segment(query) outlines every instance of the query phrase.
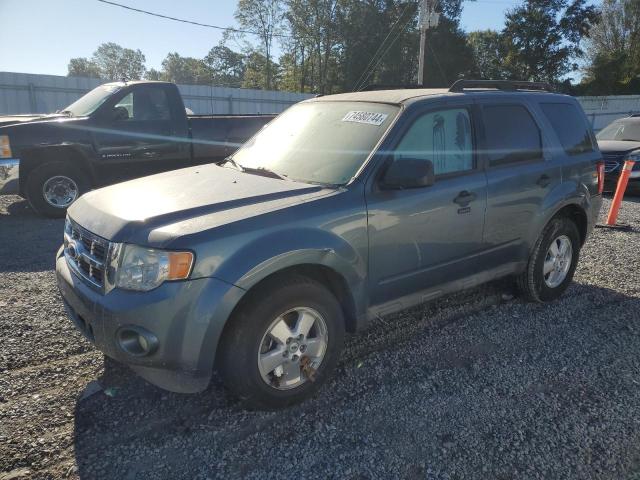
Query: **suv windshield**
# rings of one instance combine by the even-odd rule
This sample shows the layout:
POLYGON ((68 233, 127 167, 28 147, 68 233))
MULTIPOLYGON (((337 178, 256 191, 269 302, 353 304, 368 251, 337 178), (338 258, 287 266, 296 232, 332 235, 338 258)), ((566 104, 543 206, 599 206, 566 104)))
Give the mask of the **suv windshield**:
POLYGON ((640 141, 640 121, 630 121, 617 121, 612 123, 599 132, 596 136, 598 140, 608 140, 631 141, 640 141))
POLYGON ((400 107, 387 104, 356 102, 323 102, 300 103, 290 108, 271 122, 231 157, 235 163, 244 168, 251 169, 264 169, 293 180, 310 183, 340 185, 348 183, 364 162, 398 113, 400 107))
POLYGON ((63 112, 67 112, 74 116, 87 116, 94 112, 103 102, 122 87, 118 85, 102 85, 92 90, 70 105, 62 110, 63 112))

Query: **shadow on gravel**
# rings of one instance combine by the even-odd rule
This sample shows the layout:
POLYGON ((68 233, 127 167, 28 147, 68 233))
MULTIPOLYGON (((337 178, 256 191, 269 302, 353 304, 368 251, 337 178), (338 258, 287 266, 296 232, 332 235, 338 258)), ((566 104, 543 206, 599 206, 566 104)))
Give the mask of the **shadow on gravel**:
POLYGON ((62 242, 64 220, 39 217, 31 208, 26 200, 19 199, 19 197, 4 197, 3 204, 8 199, 15 199, 4 208, 0 204, 0 272, 39 272, 53 269, 55 264, 55 255, 62 242))
POLYGON ((460 478, 454 472, 477 472, 479 478, 531 478, 532 469, 546 478, 559 478, 550 467, 565 465, 561 476, 580 476, 580 464, 592 472, 600 458, 625 457, 638 439, 633 414, 640 410, 640 394, 620 425, 607 421, 607 415, 618 408, 622 392, 640 392, 637 380, 640 339, 640 299, 597 286, 575 283, 559 301, 547 305, 526 304, 503 297, 504 289, 491 286, 445 299, 376 322, 364 335, 350 338, 336 375, 314 399, 280 412, 251 412, 229 397, 216 379, 204 393, 192 395, 173 394, 150 385, 108 359, 98 389, 91 383, 76 401, 74 445, 79 478, 262 478, 294 472, 303 477, 319 476, 341 478, 431 478, 428 466, 439 467, 437 478, 460 478), (587 425, 588 433, 573 429, 573 425, 587 425), (622 437, 616 429, 630 430, 622 437), (591 451, 603 454, 591 457, 591 451))

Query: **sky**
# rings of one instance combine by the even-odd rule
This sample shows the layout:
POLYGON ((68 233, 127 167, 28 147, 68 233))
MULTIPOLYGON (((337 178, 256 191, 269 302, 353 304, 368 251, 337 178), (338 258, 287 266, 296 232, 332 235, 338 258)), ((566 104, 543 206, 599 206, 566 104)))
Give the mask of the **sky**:
MULTIPOLYGON (((222 31, 157 18, 101 3, 96 0, 0 0, 0 43, 3 47, 0 54, 0 71, 66 75, 69 59, 76 57, 90 57, 98 45, 107 42, 114 42, 124 47, 142 50, 146 58, 146 67, 159 69, 163 58, 170 52, 176 52, 183 56, 202 58, 222 38, 222 31)), ((237 26, 233 16, 238 0, 113 0, 129 6, 190 20, 227 27, 237 26)), ((465 2, 460 25, 467 31, 490 28, 501 29, 504 23, 504 12, 518 4, 520 0, 477 0, 465 2)), ((230 48, 239 49, 239 45, 231 43, 230 48)))

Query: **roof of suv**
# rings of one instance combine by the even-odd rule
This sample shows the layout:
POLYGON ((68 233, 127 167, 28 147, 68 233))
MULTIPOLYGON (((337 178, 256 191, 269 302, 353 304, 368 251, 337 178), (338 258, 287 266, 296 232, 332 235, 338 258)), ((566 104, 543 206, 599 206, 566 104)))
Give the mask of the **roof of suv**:
POLYGON ((537 96, 567 97, 565 95, 554 93, 530 90, 504 91, 489 89, 485 89, 467 90, 463 92, 453 92, 445 88, 436 89, 420 88, 413 89, 376 90, 337 94, 318 97, 307 100, 307 102, 340 101, 370 102, 396 104, 404 104, 430 97, 441 96, 449 96, 472 95, 480 94, 485 95, 533 95, 537 96))

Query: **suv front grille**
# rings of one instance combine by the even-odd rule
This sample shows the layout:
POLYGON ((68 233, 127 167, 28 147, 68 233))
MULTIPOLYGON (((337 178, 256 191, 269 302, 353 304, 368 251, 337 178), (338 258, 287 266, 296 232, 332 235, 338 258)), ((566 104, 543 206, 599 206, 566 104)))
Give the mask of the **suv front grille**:
POLYGON ((105 290, 105 273, 109 260, 110 243, 106 240, 90 232, 77 224, 68 218, 65 226, 64 243, 64 253, 67 263, 74 273, 84 280, 93 287, 103 291, 105 290))
POLYGON ((610 173, 615 171, 619 168, 621 156, 618 154, 604 154, 603 156, 605 164, 605 173, 610 173))

